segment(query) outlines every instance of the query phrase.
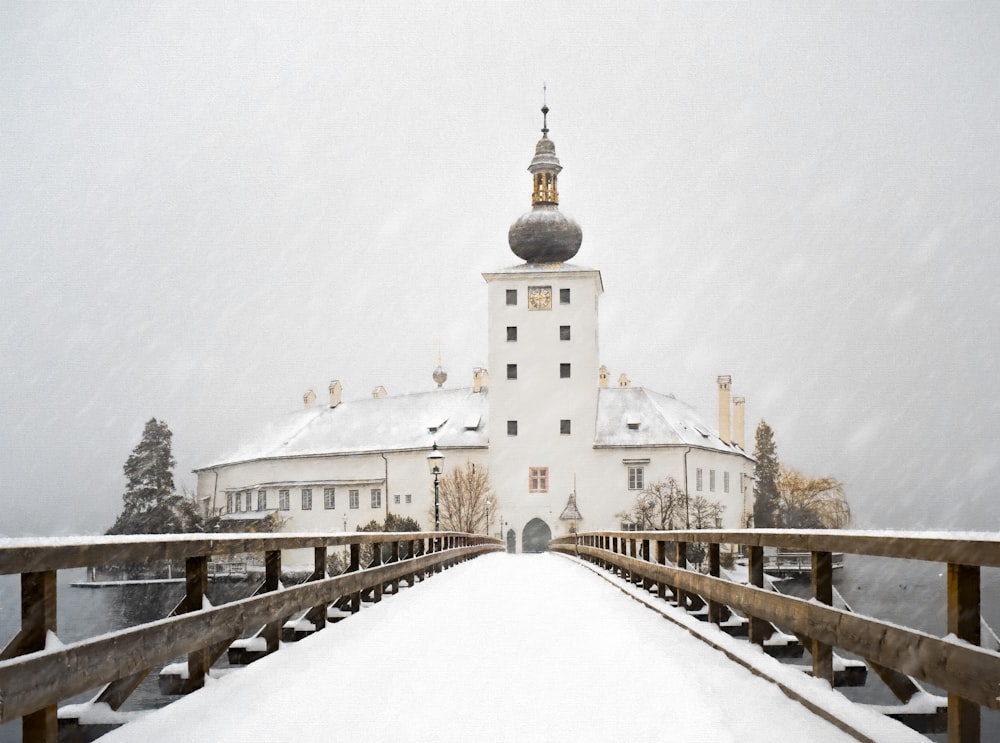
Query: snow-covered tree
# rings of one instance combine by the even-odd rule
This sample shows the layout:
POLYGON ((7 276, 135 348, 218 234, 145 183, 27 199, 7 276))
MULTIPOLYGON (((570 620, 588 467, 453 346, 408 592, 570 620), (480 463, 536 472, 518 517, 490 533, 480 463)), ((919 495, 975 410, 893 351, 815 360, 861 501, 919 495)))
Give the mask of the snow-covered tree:
POLYGON ((140 534, 181 533, 201 530, 201 518, 193 501, 175 492, 172 470, 176 463, 171 454, 172 433, 166 423, 151 418, 145 425, 141 439, 128 458, 123 468, 126 479, 126 488, 123 498, 123 509, 107 534, 140 534))
POLYGON ((779 467, 773 433, 769 425, 763 419, 756 428, 754 457, 756 461, 754 473, 755 482, 754 487, 755 495, 753 511, 754 526, 758 528, 773 528, 779 526, 777 517, 778 501, 777 483, 779 475, 779 467))

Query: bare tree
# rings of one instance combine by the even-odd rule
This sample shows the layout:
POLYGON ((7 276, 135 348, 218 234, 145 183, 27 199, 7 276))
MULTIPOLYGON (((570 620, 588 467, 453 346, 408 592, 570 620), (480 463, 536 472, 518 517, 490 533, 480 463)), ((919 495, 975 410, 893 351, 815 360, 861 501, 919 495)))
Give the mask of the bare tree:
POLYGON ((808 478, 798 471, 781 466, 777 483, 778 495, 777 525, 783 528, 806 529, 843 528, 849 524, 851 517, 851 511, 846 499, 842 483, 834 477, 808 478))
MULTIPOLYGON (((456 466, 451 472, 439 477, 439 499, 441 528, 445 530, 472 533, 482 532, 486 527, 487 511, 487 500, 494 500, 494 491, 489 479, 489 472, 487 467, 467 461, 464 466, 456 466)), ((433 504, 431 510, 431 519, 433 523, 433 504)))
POLYGON ((687 524, 688 499, 686 493, 678 487, 677 481, 671 477, 652 483, 639 493, 632 508, 616 515, 623 521, 633 524, 637 530, 672 530, 678 528, 684 528, 687 524))
POLYGON ((715 501, 710 501, 704 495, 699 495, 690 500, 690 528, 695 529, 710 529, 715 528, 725 509, 725 506, 715 501))

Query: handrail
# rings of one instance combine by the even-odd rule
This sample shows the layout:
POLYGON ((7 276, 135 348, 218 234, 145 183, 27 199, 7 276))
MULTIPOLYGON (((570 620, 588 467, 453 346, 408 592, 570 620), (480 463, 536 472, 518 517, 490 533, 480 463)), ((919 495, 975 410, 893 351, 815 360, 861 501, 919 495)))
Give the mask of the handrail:
POLYGON ((201 686, 213 662, 239 635, 262 626, 269 653, 279 647, 278 633, 285 618, 304 610, 317 631, 325 626, 327 606, 347 596, 352 611, 360 611, 362 594, 370 591, 380 601, 384 586, 424 579, 452 565, 487 552, 504 550, 502 543, 489 537, 453 532, 400 532, 339 534, 182 536, 22 539, 0 539, 0 574, 21 573, 22 628, 0 653, 0 723, 21 717, 24 743, 55 743, 58 739, 58 701, 108 683, 98 698, 116 709, 154 667, 186 654, 188 659, 189 691, 201 686), (186 594, 174 616, 65 645, 47 643, 47 634, 56 630, 56 573, 59 569, 184 559, 186 594), (251 597, 213 607, 204 603, 210 555, 228 555, 249 552, 265 552, 265 576, 263 590, 251 597), (305 583, 278 590, 281 550, 313 549, 313 572, 305 583), (364 569, 358 560, 362 544, 392 543, 394 555, 401 555, 400 543, 406 543, 406 556, 381 565, 381 550, 375 550, 374 566, 364 569), (328 547, 349 546, 351 564, 343 575, 326 578, 325 567, 328 547))
POLYGON ((550 545, 554 551, 578 555, 652 587, 655 583, 660 598, 669 591, 681 607, 694 595, 708 603, 710 621, 720 623, 720 606, 727 606, 748 616, 750 640, 762 645, 774 625, 803 639, 813 658, 813 675, 833 683, 832 649, 838 648, 861 655, 878 673, 903 674, 935 685, 948 691, 947 723, 950 743, 977 743, 980 739, 980 706, 1000 710, 1000 653, 980 648, 980 567, 1000 566, 1000 537, 982 533, 744 530, 681 530, 634 532, 590 532, 553 539, 550 545), (940 638, 924 632, 832 607, 832 556, 833 552, 947 563, 948 637, 940 638), (764 546, 799 550, 811 553, 812 599, 808 601, 764 590, 764 546), (748 558, 748 586, 720 578, 720 546, 744 547, 748 558), (687 544, 707 543, 708 575, 686 569, 687 544), (675 567, 666 564, 668 544, 673 546, 675 567))

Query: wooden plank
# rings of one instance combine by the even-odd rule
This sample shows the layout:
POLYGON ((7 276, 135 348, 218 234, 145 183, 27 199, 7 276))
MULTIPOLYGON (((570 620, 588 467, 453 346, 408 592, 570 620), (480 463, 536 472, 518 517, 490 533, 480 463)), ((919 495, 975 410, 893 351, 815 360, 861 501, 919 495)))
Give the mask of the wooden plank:
MULTIPOLYGON (((371 585, 404 575, 414 567, 422 569, 452 557, 448 552, 417 557, 413 565, 400 563, 325 579, 162 620, 97 638, 67 645, 57 649, 0 662, 0 688, 4 689, 3 703, 0 707, 0 722, 5 722, 41 709, 57 700, 67 698, 141 669, 166 663, 195 649, 223 642, 249 627, 257 627, 277 616, 287 616, 323 602, 331 602, 340 595, 358 592, 371 585)), ((470 556, 503 549, 495 543, 458 548, 454 553, 470 556)))
MULTIPOLYGON (((151 537, 117 536, 87 539, 65 538, 6 540, 0 547, 0 574, 16 574, 81 567, 177 560, 183 560, 192 555, 226 555, 263 552, 275 550, 344 546, 354 543, 378 544, 398 539, 398 533, 379 533, 347 534, 326 534, 283 536, 275 534, 257 535, 246 534, 202 536, 170 535, 159 538, 151 537)), ((414 532, 415 539, 434 535, 453 536, 455 532, 414 532)), ((481 539, 479 544, 496 543, 496 540, 481 539)))
MULTIPOLYGON (((662 539, 658 539, 656 542, 656 564, 661 565, 665 565, 666 559, 666 541, 662 539)), ((657 594, 658 598, 665 600, 666 598, 667 585, 660 580, 657 584, 657 594)))
MULTIPOLYGON (((959 640, 978 646, 981 641, 981 596, 980 567, 957 564, 949 564, 947 568, 947 630, 959 640)), ((948 697, 948 743, 979 743, 981 732, 981 716, 979 705, 955 692, 949 692, 948 697)))
MULTIPOLYGON (((655 581, 664 580, 678 585, 680 589, 697 593, 708 599, 718 601, 765 622, 771 622, 791 633, 801 634, 870 659, 874 662, 955 693, 982 706, 1000 710, 996 690, 1000 674, 1000 653, 932 636, 928 634, 808 601, 665 566, 628 562, 630 558, 605 553, 593 556, 624 563, 623 567, 646 570, 655 581)), ((590 553, 589 549, 581 547, 581 553, 590 553)))
MULTIPOLYGON (((747 546, 774 547, 801 552, 824 551, 839 553, 922 560, 931 562, 1000 567, 1000 539, 988 532, 950 537, 939 533, 925 536, 916 536, 911 532, 880 531, 872 533, 844 530, 679 530, 670 532, 632 532, 638 538, 660 539, 667 533, 669 539, 693 542, 703 541, 738 544, 747 546)), ((593 532, 612 535, 617 532, 593 532)))

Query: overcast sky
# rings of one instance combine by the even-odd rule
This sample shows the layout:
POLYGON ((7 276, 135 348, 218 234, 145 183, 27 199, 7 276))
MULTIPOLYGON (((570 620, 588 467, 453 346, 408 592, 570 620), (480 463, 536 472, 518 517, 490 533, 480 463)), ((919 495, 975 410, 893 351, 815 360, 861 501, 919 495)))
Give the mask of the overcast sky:
POLYGON ((994 528, 1000 518, 1000 331, 1000 11, 995 3, 586 4, 106 3, 2 3, 0 16, 0 535, 96 533, 113 523, 123 492, 122 466, 150 416, 166 421, 173 432, 177 484, 193 488, 191 469, 226 451, 261 422, 301 406, 302 392, 341 379, 347 399, 365 397, 380 383, 392 394, 430 389, 439 346, 451 386, 469 386, 472 367, 486 364, 486 287, 480 273, 517 263, 506 243, 507 226, 531 205, 527 168, 539 133, 543 81, 548 84, 549 125, 562 163, 561 206, 585 231, 576 263, 602 270, 601 358, 613 374, 690 402, 715 424, 717 374, 732 374, 734 393, 747 397, 747 438, 762 417, 775 429, 780 461, 808 473, 843 479, 859 526, 994 528))

